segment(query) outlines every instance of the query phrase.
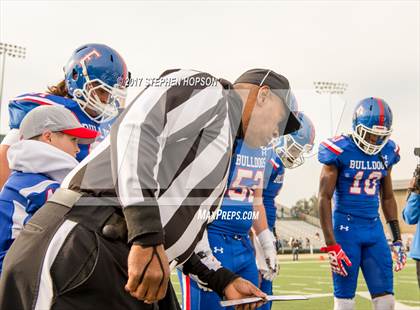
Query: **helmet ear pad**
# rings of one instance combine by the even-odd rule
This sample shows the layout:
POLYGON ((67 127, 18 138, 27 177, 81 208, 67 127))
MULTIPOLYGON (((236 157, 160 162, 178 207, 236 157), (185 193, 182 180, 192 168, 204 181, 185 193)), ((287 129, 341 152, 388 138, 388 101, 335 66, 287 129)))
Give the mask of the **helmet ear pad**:
POLYGON ((74 68, 72 71, 72 78, 75 82, 77 80, 79 75, 78 74, 76 70, 74 68))

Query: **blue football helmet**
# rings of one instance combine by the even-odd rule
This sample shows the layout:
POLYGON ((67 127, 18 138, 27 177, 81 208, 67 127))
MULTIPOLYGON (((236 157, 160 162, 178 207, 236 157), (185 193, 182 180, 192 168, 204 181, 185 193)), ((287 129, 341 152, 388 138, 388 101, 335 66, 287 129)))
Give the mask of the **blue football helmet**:
POLYGON ((356 145, 365 153, 369 155, 373 155, 378 154, 387 142, 392 132, 392 126, 393 114, 388 104, 383 99, 371 97, 359 102, 354 111, 352 124, 353 130, 352 137, 356 145))
POLYGON ((115 118, 118 114, 118 107, 124 104, 126 96, 126 91, 125 87, 128 77, 128 73, 126 65, 123 59, 114 49, 102 44, 86 44, 75 50, 64 69, 66 86, 70 97, 78 103, 89 118, 99 123, 105 122, 115 118))
POLYGON ((310 152, 313 148, 315 136, 315 128, 311 120, 302 112, 297 112, 297 117, 302 125, 300 129, 290 134, 278 138, 276 142, 273 146, 274 150, 276 154, 282 162, 285 168, 289 168, 290 169, 295 168, 303 164, 305 159, 303 155, 310 152))

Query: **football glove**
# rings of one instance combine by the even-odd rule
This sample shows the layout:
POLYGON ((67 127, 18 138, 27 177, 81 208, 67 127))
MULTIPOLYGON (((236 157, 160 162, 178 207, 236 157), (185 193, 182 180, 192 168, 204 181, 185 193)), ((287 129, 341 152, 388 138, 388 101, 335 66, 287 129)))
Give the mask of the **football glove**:
POLYGON ((404 247, 403 246, 401 241, 394 241, 391 247, 394 264, 394 271, 396 272, 401 271, 404 267, 406 263, 407 258, 404 247))
POLYGON ((323 247, 321 248, 321 252, 328 253, 329 257, 329 260, 332 272, 333 272, 344 277, 348 275, 347 271, 344 267, 343 262, 349 267, 353 266, 351 262, 339 244, 335 244, 335 245, 323 247))
POLYGON ((273 281, 276 276, 278 272, 277 259, 277 254, 275 246, 275 239, 273 233, 269 229, 265 229, 257 236, 256 249, 259 247, 262 249, 264 260, 265 258, 265 264, 259 264, 259 269, 264 279, 269 281, 273 281))

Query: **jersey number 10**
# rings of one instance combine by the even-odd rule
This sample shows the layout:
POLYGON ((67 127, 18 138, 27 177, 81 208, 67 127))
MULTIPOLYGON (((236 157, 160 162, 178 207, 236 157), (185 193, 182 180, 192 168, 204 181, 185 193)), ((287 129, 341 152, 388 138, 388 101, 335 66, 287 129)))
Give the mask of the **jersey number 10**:
MULTIPOLYGON (((364 184, 363 188, 364 192, 368 195, 375 195, 376 193, 377 181, 382 178, 382 173, 378 171, 374 171, 369 174, 368 178, 364 180, 364 184)), ((355 174, 353 183, 349 191, 352 194, 361 194, 362 192, 362 187, 360 184, 363 179, 364 171, 359 171, 355 174)))

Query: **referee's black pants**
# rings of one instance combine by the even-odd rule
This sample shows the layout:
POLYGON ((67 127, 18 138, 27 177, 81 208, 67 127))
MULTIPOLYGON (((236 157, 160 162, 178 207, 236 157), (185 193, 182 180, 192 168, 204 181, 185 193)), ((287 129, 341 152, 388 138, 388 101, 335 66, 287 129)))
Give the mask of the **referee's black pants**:
POLYGON ((112 207, 75 205, 72 209, 48 201, 31 219, 11 247, 5 259, 0 281, 0 309, 22 310, 33 309, 39 310, 54 309, 127 309, 164 310, 180 309, 173 289, 170 284, 165 298, 158 303, 151 305, 146 304, 130 296, 124 289, 127 279, 127 259, 130 247, 122 240, 112 240, 102 235, 102 228, 107 221, 117 210, 112 207))

